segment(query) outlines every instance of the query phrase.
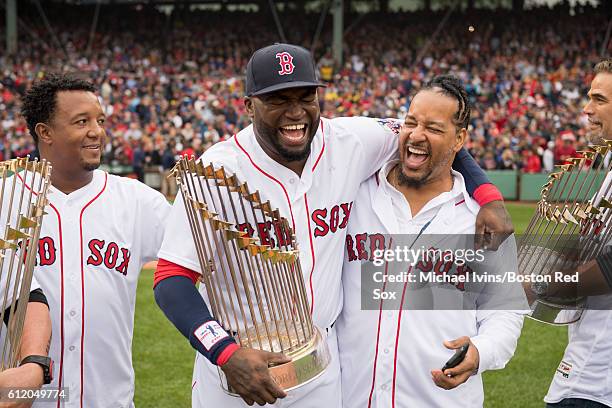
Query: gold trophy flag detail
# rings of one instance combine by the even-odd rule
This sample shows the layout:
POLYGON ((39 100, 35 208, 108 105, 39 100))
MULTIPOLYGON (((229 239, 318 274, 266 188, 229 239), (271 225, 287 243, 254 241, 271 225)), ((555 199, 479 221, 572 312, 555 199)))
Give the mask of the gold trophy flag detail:
POLYGON ((531 318, 552 324, 567 324, 577 321, 581 316, 584 306, 585 299, 577 296, 571 297, 553 297, 547 294, 548 286, 557 271, 575 271, 578 266, 595 258, 612 238, 612 160, 606 163, 612 151, 612 140, 603 140, 600 144, 588 146, 588 150, 578 152, 579 156, 570 159, 551 174, 542 189, 536 212, 532 218, 520 242, 518 263, 521 274, 534 276, 531 291, 539 297, 531 303, 531 318))
POLYGON ((38 250, 38 243, 44 210, 47 200, 47 194, 50 183, 51 165, 45 161, 31 160, 27 157, 0 162, 0 340, 0 371, 17 367, 25 317, 38 250), (9 314, 8 327, 3 324, 6 314, 9 314))
MULTIPOLYGON (((241 346, 285 354, 293 361, 269 368, 272 378, 287 391, 311 381, 323 373, 330 360, 329 350, 320 330, 313 324, 304 280, 300 265, 295 237, 286 219, 267 201, 263 202, 259 191, 252 191, 234 175, 211 164, 206 165, 192 158, 185 157, 178 162, 173 171, 183 198, 202 273, 201 279, 205 287, 212 313, 226 331, 232 334, 241 346), (270 232, 270 236, 262 234, 263 230, 270 232)), ((231 393, 222 371, 220 371, 222 386, 231 393)))

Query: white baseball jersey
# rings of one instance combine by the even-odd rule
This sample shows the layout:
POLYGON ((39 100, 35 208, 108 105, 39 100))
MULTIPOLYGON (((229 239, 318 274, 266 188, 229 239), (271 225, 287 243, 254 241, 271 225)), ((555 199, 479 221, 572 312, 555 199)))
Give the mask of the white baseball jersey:
MULTIPOLYGON (((478 407, 483 405, 483 392, 481 374, 485 370, 502 368, 513 355, 522 326, 522 314, 498 310, 485 304, 488 300, 480 301, 486 289, 467 283, 443 283, 431 290, 444 291, 444 304, 464 304, 467 293, 474 293, 474 308, 462 311, 462 307, 439 307, 426 310, 400 310, 399 305, 386 311, 383 300, 377 301, 375 310, 362 310, 361 302, 362 262, 373 258, 376 249, 391 248, 393 239, 398 240, 401 236, 392 234, 411 234, 408 243, 421 234, 443 234, 440 239, 451 234, 474 234, 478 204, 468 196, 461 174, 453 171, 454 184, 451 191, 442 193, 428 202, 417 215, 412 216, 409 204, 403 195, 388 183, 386 177, 397 161, 393 159, 383 167, 380 172, 363 183, 355 200, 348 228, 343 272, 344 306, 337 323, 339 349, 342 372, 343 407, 478 407), (454 352, 443 347, 444 340, 452 340, 467 335, 479 351, 480 359, 479 371, 465 383, 452 390, 445 390, 436 386, 431 377, 431 370, 440 369, 454 352)), ((414 267, 424 272, 459 275, 467 271, 451 263, 417 263, 414 267)), ((516 249, 512 238, 499 249, 515 257, 509 259, 510 264, 516 265, 516 249)), ((406 291, 405 283, 401 301, 405 305, 412 301, 414 292, 406 291)), ((365 295, 372 298, 373 294, 368 291, 365 295)), ((517 289, 522 296, 520 285, 517 289)), ((519 309, 527 306, 524 302, 519 309)))
POLYGON ((68 195, 51 186, 40 236, 35 275, 44 291, 50 306, 53 333, 50 354, 55 363, 54 381, 48 387, 68 387, 69 402, 37 403, 34 406, 81 407, 133 407, 134 373, 131 356, 135 299, 139 274, 144 263, 155 259, 162 241, 164 222, 171 206, 160 193, 137 181, 112 175, 96 169, 89 184, 68 195))
MULTIPOLYGON (((314 322, 319 328, 328 329, 334 324, 342 305, 341 270, 344 239, 353 200, 360 183, 372 174, 397 148, 397 136, 392 129, 400 129, 397 121, 354 117, 350 118, 323 119, 311 144, 311 151, 301 176, 271 159, 262 149, 256 139, 251 125, 228 140, 217 144, 204 153, 201 160, 205 165, 211 162, 235 174, 241 182, 247 181, 251 191, 259 190, 263 201, 270 200, 272 207, 279 209, 282 216, 287 218, 297 237, 301 264, 314 322)), ((288 397, 278 402, 277 406, 297 405, 301 407, 340 406, 340 385, 335 331, 331 328, 326 335, 332 355, 332 362, 326 373, 308 385, 289 393, 288 397)), ((201 271, 183 203, 179 197, 175 202, 166 227, 166 234, 159 257, 196 271, 201 271)), ((194 407, 246 407, 241 399, 227 396, 221 389, 217 369, 202 356, 197 355, 195 364, 192 403, 194 407)), ((260 238, 273 246, 279 239, 274 228, 263 225, 251 225, 259 234, 260 238)), ((205 289, 200 287, 201 294, 205 297, 205 289)))
MULTIPOLYGON (((558 402, 566 398, 581 398, 595 401, 608 406, 612 406, 612 361, 610 357, 612 350, 612 294, 588 297, 586 307, 579 321, 570 325, 568 330, 569 341, 562 359, 554 374, 548 393, 543 400, 549 403, 558 402)), ((612 181, 612 171, 607 176, 601 192, 607 191, 607 187, 612 181)), ((608 193, 609 200, 612 195, 608 193)))

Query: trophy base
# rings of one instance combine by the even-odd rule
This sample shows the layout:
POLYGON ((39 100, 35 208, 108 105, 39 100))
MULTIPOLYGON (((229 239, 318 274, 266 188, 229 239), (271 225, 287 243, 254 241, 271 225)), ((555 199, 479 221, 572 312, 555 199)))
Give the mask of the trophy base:
MULTIPOLYGON (((290 391, 306 384, 314 380, 324 373, 331 360, 331 356, 326 342, 319 328, 315 328, 315 334, 310 342, 300 349, 293 353, 284 353, 293 361, 283 364, 269 367, 269 371, 272 378, 283 390, 290 391)), ((221 380, 221 384, 224 391, 233 396, 239 396, 228 384, 224 373, 220 368, 218 369, 221 380)))
POLYGON ((570 303, 554 303, 548 300, 540 299, 535 300, 531 305, 531 312, 528 317, 541 322, 558 326, 571 324, 579 320, 583 312, 584 298, 582 298, 575 300, 571 300, 570 303))

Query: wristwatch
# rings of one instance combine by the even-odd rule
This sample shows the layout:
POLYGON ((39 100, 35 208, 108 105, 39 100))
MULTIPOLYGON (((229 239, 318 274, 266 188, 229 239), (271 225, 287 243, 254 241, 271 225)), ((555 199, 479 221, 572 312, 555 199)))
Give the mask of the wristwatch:
POLYGON ((542 297, 546 295, 548 291, 549 283, 545 281, 539 281, 535 282, 531 282, 531 289, 535 295, 536 294, 538 297, 542 297))
POLYGON ((21 360, 20 365, 21 366, 27 363, 33 363, 37 364, 43 368, 43 378, 44 384, 50 384, 53 379, 53 361, 50 357, 37 355, 30 355, 21 360))

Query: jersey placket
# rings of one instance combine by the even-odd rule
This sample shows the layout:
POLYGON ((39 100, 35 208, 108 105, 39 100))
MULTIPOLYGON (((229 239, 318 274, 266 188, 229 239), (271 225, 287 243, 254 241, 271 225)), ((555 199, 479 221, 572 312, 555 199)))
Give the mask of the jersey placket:
MULTIPOLYGON (((66 407, 76 407, 80 405, 80 393, 81 347, 83 302, 82 295, 82 278, 80 274, 80 257, 68 256, 64 258, 64 294, 64 313, 62 317, 64 322, 64 352, 63 367, 64 377, 62 386, 69 388, 69 400, 65 403, 66 407)), ((63 240, 64 250, 71 251, 80 251, 79 211, 80 207, 77 198, 69 196, 56 206, 62 215, 63 227, 63 240)))

